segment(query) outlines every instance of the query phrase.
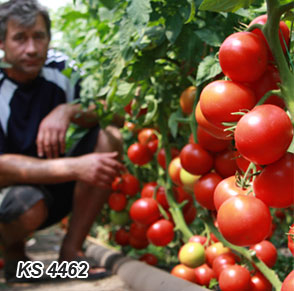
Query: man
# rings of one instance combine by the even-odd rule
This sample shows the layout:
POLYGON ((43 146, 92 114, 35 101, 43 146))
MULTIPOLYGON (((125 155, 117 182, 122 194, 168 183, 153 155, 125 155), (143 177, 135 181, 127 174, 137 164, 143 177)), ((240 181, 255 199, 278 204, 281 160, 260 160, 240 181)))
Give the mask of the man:
POLYGON ((0 185, 1 189, 0 200, 0 238, 4 248, 5 270, 5 277, 8 282, 18 281, 15 275, 17 262, 29 260, 25 253, 25 239, 34 231, 51 225, 59 221, 71 211, 71 218, 68 231, 61 246, 59 262, 78 260, 82 245, 96 216, 108 197, 112 180, 125 168, 119 161, 122 147, 121 137, 117 128, 110 126, 103 130, 98 127, 97 117, 89 110, 83 111, 79 104, 69 103, 79 95, 78 86, 73 88, 66 77, 61 74, 59 61, 53 56, 46 58, 50 39, 50 20, 47 11, 34 0, 11 0, 0 5, 0 47, 5 53, 3 60, 11 66, 0 71, 0 185), (65 135, 71 121, 92 128, 80 142, 72 152, 70 158, 65 151, 65 135))

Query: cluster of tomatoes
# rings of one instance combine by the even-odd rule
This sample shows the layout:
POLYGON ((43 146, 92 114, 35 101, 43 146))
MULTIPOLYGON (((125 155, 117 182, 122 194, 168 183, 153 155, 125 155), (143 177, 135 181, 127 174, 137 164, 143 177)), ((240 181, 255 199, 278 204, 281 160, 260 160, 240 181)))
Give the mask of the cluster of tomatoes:
MULTIPOLYGON (((171 162, 166 166, 165 150, 158 148, 160 134, 157 130, 150 128, 142 129, 138 134, 138 141, 130 146, 127 151, 128 159, 137 166, 145 165, 155 158, 162 169, 167 171, 173 183, 173 199, 180 204, 185 201, 182 210, 185 222, 189 225, 196 219, 197 211, 195 204, 210 211, 215 216, 215 224, 224 238, 232 244, 254 250, 258 258, 270 268, 275 264, 277 253, 275 246, 268 240, 274 230, 270 208, 293 208, 294 162, 294 154, 287 151, 293 138, 293 126, 285 108, 285 103, 279 95, 272 95, 259 105, 258 103, 268 91, 279 89, 280 78, 270 49, 261 31, 257 28, 249 32, 238 32, 229 36, 220 47, 219 60, 225 78, 213 81, 203 88, 194 113, 192 111, 196 90, 194 86, 187 88, 180 97, 180 105, 184 114, 194 114, 197 122, 196 143, 191 133, 188 143, 180 149, 171 148, 171 162)), ((111 209, 110 216, 113 223, 120 225, 114 236, 116 243, 122 246, 129 245, 136 249, 145 249, 150 243, 156 246, 166 246, 174 240, 175 234, 174 230, 175 226, 164 187, 155 181, 151 181, 141 186, 136 177, 129 173, 125 173, 114 181, 108 203, 111 209)), ((257 269, 252 273, 240 263, 240 258, 211 235, 212 241, 200 235, 192 236, 189 241, 181 246, 178 254, 179 264, 172 269, 171 274, 207 287, 212 278, 216 279, 222 291, 247 290, 271 290, 271 284, 257 269)), ((280 21, 280 38, 282 49, 286 52, 290 34, 287 24, 280 21)), ((294 287, 294 277, 293 270, 284 281, 282 290, 287 291, 294 287)), ((294 256, 293 225, 289 232, 288 246, 294 256)), ((151 253, 141 259, 156 265, 157 259, 151 253)), ((256 23, 265 24, 268 16, 264 15, 252 21, 249 26, 256 23)))
MULTIPOLYGON (((213 279, 217 281, 222 291, 243 290, 249 290, 253 291, 262 290, 271 290, 272 287, 269 281, 255 267, 253 271, 249 271, 247 268, 240 264, 241 260, 230 248, 226 247, 215 239, 208 243, 206 236, 196 235, 189 239, 189 241, 181 247, 178 255, 180 263, 172 269, 171 274, 203 286, 209 287, 213 279)), ((250 249, 256 253, 257 257, 265 263, 268 267, 272 267, 276 263, 277 257, 277 251, 274 245, 269 240, 264 240, 259 243, 251 246, 250 249)))

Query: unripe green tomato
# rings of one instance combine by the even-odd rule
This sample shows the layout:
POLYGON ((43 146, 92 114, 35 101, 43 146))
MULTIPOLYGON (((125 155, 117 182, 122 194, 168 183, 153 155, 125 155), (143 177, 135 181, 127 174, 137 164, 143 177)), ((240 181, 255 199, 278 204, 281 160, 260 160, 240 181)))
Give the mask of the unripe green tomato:
POLYGON ((110 212, 110 219, 113 224, 118 225, 124 225, 128 223, 129 219, 129 215, 127 210, 120 211, 116 211, 112 210, 110 212))
POLYGON ((180 262, 188 267, 193 268, 195 268, 201 265, 205 262, 205 249, 203 245, 197 242, 188 242, 182 246, 179 251, 178 256, 180 262))

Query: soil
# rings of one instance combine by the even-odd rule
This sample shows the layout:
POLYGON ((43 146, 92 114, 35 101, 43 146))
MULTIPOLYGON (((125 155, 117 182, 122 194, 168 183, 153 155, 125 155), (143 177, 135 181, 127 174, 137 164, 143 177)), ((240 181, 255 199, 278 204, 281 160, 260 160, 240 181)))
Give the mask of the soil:
MULTIPOLYGON (((30 283, 6 284, 3 275, 2 269, 0 272, 0 290, 15 291, 35 290, 42 291, 93 291, 132 291, 120 278, 118 275, 114 274, 104 279, 94 280, 64 279, 58 279, 60 280, 52 279, 47 281, 35 283, 30 283)), ((61 241, 64 235, 64 231, 57 225, 53 226, 53 227, 37 232, 32 238, 27 241, 27 245, 26 247, 28 256, 34 261, 38 260, 43 262, 46 268, 52 261, 56 261, 58 258, 58 253, 61 241)))

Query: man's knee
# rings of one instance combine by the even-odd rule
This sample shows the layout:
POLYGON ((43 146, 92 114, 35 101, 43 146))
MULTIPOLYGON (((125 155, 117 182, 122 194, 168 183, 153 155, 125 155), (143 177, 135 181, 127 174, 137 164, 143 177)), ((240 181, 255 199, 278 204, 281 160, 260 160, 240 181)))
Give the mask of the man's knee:
POLYGON ((123 152, 123 140, 122 135, 119 129, 119 128, 113 126, 109 126, 104 129, 100 129, 98 137, 98 141, 96 146, 95 151, 104 152, 111 152, 115 151, 119 152, 120 156, 122 156, 123 152))

